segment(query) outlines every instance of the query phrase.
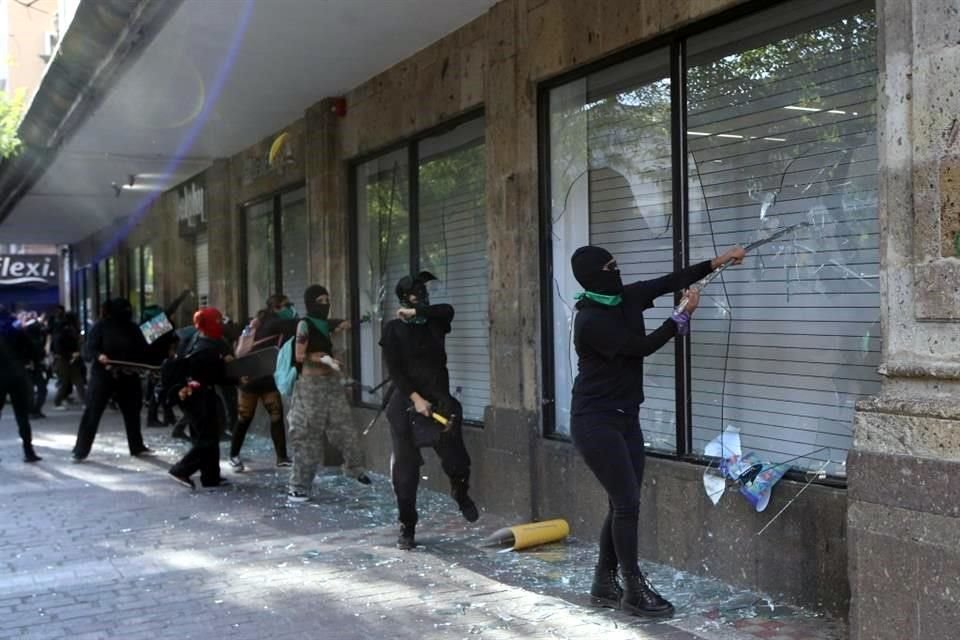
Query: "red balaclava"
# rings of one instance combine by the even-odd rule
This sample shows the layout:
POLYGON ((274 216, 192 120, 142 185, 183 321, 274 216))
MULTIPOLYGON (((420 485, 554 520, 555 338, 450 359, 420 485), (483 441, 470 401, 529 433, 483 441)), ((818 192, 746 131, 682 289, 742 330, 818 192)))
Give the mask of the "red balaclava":
POLYGON ((216 340, 222 339, 224 332, 223 321, 223 317, 220 311, 212 307, 207 307, 199 310, 194 314, 193 319, 194 326, 205 335, 210 338, 216 340))

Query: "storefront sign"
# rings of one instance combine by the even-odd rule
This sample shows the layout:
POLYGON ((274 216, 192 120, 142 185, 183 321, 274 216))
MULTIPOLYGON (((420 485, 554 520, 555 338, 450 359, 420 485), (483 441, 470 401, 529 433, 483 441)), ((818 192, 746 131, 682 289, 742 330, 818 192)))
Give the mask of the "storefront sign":
POLYGON ((193 236, 206 230, 207 220, 205 208, 205 191, 203 185, 195 182, 179 187, 177 201, 177 217, 181 236, 193 236))
POLYGON ((0 286, 19 286, 58 287, 58 267, 56 261, 57 255, 6 255, 0 257, 0 286))

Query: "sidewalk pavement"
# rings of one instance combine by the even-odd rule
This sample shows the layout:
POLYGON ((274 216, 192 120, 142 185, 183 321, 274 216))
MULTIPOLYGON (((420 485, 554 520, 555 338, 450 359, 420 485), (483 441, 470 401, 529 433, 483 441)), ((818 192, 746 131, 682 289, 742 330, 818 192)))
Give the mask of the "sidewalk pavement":
POLYGON ((449 497, 423 490, 417 550, 405 553, 394 548, 397 531, 390 480, 377 474, 370 488, 328 470, 317 480, 315 501, 292 507, 285 502, 286 469, 275 469, 269 440, 253 435, 244 451, 249 471, 235 475, 222 465, 233 486, 192 492, 171 481, 165 472, 187 445, 170 439, 168 429, 145 429, 146 442, 158 452, 154 458, 130 458, 117 414, 108 411, 89 460, 82 465, 69 462, 80 411, 57 412, 34 424, 35 444, 44 462, 24 465, 12 417, 7 410, 0 423, 0 596, 0 638, 62 639, 187 640, 387 639, 414 640, 543 638, 625 640, 843 640, 842 624, 715 581, 655 565, 644 565, 654 583, 678 608, 671 621, 647 621, 586 605, 596 546, 573 539, 525 553, 503 553, 479 546, 482 538, 508 522, 485 512, 476 526, 465 523, 449 497))

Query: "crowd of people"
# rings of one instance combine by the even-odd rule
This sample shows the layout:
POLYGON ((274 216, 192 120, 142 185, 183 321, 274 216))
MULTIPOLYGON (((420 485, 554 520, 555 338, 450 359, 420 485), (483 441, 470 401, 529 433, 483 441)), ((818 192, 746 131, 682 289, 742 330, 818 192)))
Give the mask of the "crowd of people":
MULTIPOLYGON (((190 429, 191 448, 168 472, 175 481, 194 490, 196 472, 205 488, 227 484, 221 474, 219 441, 231 426, 229 464, 235 472, 243 472, 242 447, 258 404, 268 412, 277 467, 290 467, 288 498, 292 503, 310 500, 314 477, 322 460, 324 438, 343 451, 343 474, 369 485, 359 435, 347 399, 342 363, 336 359, 332 337, 353 330, 350 321, 330 318, 330 293, 315 284, 304 291, 305 316, 300 318, 287 296, 277 293, 237 336, 219 310, 205 307, 193 314, 193 326, 172 332, 149 346, 135 321, 129 302, 119 298, 103 305, 101 317, 85 337, 82 353, 90 366, 87 383, 76 319, 59 308, 49 322, 32 314, 12 315, 0 307, 0 404, 9 395, 15 412, 27 463, 41 460, 32 447, 30 416, 40 416, 46 393, 45 348, 52 355, 58 383, 55 405, 68 401, 72 389, 85 390, 85 405, 72 458, 81 463, 90 453, 100 420, 109 402, 116 402, 123 416, 131 456, 151 455, 141 435, 140 415, 144 405, 140 374, 145 366, 160 371, 159 379, 148 386, 150 424, 171 424, 175 405, 184 413, 174 432, 190 429), (273 376, 259 370, 254 376, 231 364, 274 346, 281 350, 273 376), (280 380, 296 379, 285 396, 280 380)), ((571 270, 584 291, 578 297, 573 336, 579 365, 571 405, 571 436, 575 447, 608 496, 609 509, 600 533, 600 552, 590 593, 592 603, 647 617, 672 616, 673 606, 649 584, 638 565, 639 504, 645 460, 644 439, 638 417, 643 398, 643 361, 675 337, 687 335, 700 295, 692 285, 723 265, 742 262, 746 252, 738 246, 717 257, 661 278, 624 285, 615 257, 603 248, 585 245, 572 254, 571 270), (657 297, 683 291, 685 302, 651 334, 646 332, 643 315, 657 297)), ((398 547, 407 551, 416 545, 417 492, 425 447, 434 449, 450 482, 453 497, 466 521, 477 521, 480 512, 469 494, 470 460, 461 431, 462 406, 451 394, 445 342, 456 313, 450 304, 430 304, 428 284, 437 279, 427 271, 402 278, 394 288, 400 305, 396 317, 382 326, 380 344, 391 381, 383 401, 393 449, 391 472, 400 526, 398 547)))
MULTIPOLYGON (((58 307, 49 317, 25 311, 15 315, 0 307, 0 409, 8 396, 15 411, 27 463, 41 461, 32 444, 31 419, 41 418, 51 374, 56 377, 55 407, 84 404, 71 461, 82 464, 91 453, 103 415, 112 405, 122 416, 130 456, 153 456, 143 437, 141 415, 146 408, 148 427, 173 426, 172 436, 191 440, 189 451, 168 470, 172 480, 196 490, 195 474, 204 488, 229 485, 220 468, 220 441, 229 440, 228 467, 238 474, 246 470, 241 454, 258 405, 262 405, 269 417, 277 468, 289 468, 288 499, 292 504, 310 500, 315 476, 323 462, 325 442, 334 446, 343 454, 343 474, 369 486, 359 430, 348 402, 350 380, 334 350, 333 337, 353 330, 349 320, 330 318, 330 293, 324 286, 312 285, 304 291, 302 318, 286 294, 276 293, 241 330, 214 307, 197 309, 190 326, 170 330, 149 342, 141 326, 163 314, 170 323, 189 290, 167 307, 148 306, 138 319, 128 299, 118 298, 102 303, 97 321, 84 333, 76 315, 58 307), (273 372, 260 368, 245 375, 243 363, 270 349, 288 350, 293 385, 283 394, 273 372)), ((466 520, 477 521, 480 512, 468 493, 470 463, 461 432, 461 408, 450 392, 444 343, 455 312, 450 305, 430 305, 425 283, 435 278, 426 272, 402 279, 396 289, 401 308, 396 319, 384 326, 382 345, 392 382, 385 393, 385 405, 395 452, 392 476, 401 526, 398 547, 409 550, 415 546, 416 496, 423 447, 434 447, 451 482, 452 494, 466 520)))

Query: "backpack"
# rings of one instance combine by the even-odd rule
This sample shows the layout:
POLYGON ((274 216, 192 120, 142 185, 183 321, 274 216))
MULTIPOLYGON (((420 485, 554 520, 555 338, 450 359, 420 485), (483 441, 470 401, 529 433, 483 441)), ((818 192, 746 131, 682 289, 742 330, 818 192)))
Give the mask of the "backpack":
POLYGON ((281 347, 277 357, 274 374, 273 375, 276 386, 281 395, 287 397, 292 395, 294 384, 297 380, 298 372, 294 365, 294 361, 295 338, 289 338, 281 347))

